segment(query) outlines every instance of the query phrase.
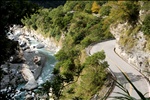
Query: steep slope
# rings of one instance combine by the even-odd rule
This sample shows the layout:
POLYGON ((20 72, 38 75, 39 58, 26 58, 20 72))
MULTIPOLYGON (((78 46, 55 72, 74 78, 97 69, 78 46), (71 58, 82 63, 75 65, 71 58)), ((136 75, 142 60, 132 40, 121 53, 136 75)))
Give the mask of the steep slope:
MULTIPOLYGON (((140 7, 141 9, 139 11, 138 20, 134 25, 127 22, 119 23, 112 24, 110 28, 110 32, 115 36, 117 43, 115 47, 116 49, 116 53, 118 54, 126 60, 131 64, 134 64, 138 70, 144 74, 150 79, 150 73, 149 75, 150 69, 150 31, 150 27, 147 27, 148 30, 147 30, 143 28, 145 24, 144 22, 147 21, 148 24, 150 21, 150 15, 149 17, 150 12, 150 9, 143 9, 141 8, 146 6, 146 3, 140 2, 140 7)), ((150 25, 146 25, 148 26, 150 25)))
MULTIPOLYGON (((113 37, 110 33, 107 27, 103 28, 103 21, 100 17, 94 16, 93 15, 91 11, 91 6, 92 8, 93 1, 68 1, 64 6, 60 6, 56 8, 52 9, 46 9, 46 8, 38 10, 35 14, 31 15, 31 17, 26 17, 21 21, 25 24, 26 28, 33 30, 47 38, 52 38, 56 40, 56 41, 60 41, 62 36, 63 37, 64 37, 61 50, 55 55, 58 61, 59 61, 56 65, 53 72, 55 74, 55 78, 52 83, 52 80, 51 82, 52 86, 48 84, 49 88, 52 87, 53 89, 53 94, 56 99, 68 100, 73 99, 77 99, 81 98, 87 100, 91 98, 97 91, 99 91, 104 84, 107 79, 108 81, 107 77, 109 73, 105 70, 108 66, 107 62, 105 62, 105 56, 104 52, 101 52, 94 55, 90 57, 87 56, 85 52, 85 47, 94 42, 101 41, 108 39, 112 39, 113 37)), ((100 2, 99 0, 98 4, 101 5, 105 4, 107 2, 100 2)), ((43 37, 39 35, 41 39, 43 37)), ((44 93, 46 92, 47 94, 47 91, 43 91, 44 93)))

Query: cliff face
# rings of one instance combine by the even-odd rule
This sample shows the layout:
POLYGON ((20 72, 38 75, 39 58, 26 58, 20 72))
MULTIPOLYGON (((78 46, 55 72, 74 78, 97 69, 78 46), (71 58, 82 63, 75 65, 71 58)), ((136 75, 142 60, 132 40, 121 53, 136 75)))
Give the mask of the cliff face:
POLYGON ((47 38, 40 34, 39 33, 39 32, 32 29, 29 29, 25 27, 21 29, 23 30, 22 31, 27 34, 31 36, 32 37, 36 38, 36 40, 41 41, 43 42, 41 43, 48 47, 45 48, 52 50, 50 51, 52 51, 56 52, 60 50, 62 46, 62 42, 64 37, 63 38, 63 34, 58 42, 55 38, 51 37, 47 37, 47 38))
MULTIPOLYGON (((142 22, 143 21, 142 17, 143 17, 141 12, 143 12, 145 11, 140 11, 139 18, 139 22, 137 22, 135 26, 131 25, 126 22, 124 23, 120 23, 112 24, 110 28, 110 31, 114 36, 116 39, 116 43, 117 41, 115 48, 116 53, 127 61, 128 61, 128 63, 132 64, 147 77, 150 77, 148 73, 146 72, 150 72, 150 57, 149 42, 149 38, 145 35, 144 34, 141 30, 142 22)), ((149 14, 149 12, 146 12, 143 14, 149 14)))

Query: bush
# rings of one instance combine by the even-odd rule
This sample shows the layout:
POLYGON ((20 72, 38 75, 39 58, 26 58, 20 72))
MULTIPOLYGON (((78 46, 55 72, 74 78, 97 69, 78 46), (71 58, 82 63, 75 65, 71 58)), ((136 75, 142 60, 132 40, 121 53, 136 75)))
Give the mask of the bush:
POLYGON ((75 6, 75 4, 76 6, 78 2, 76 1, 67 1, 65 5, 64 6, 64 10, 65 12, 72 11, 75 6))
POLYGON ((62 61, 66 59, 68 59, 68 57, 66 53, 62 48, 57 54, 55 54, 56 59, 60 61, 62 61))
POLYGON ((92 11, 91 12, 92 2, 88 2, 85 6, 84 12, 85 10, 85 12, 90 14, 92 11))
POLYGON ((84 38, 81 42, 81 43, 84 48, 91 44, 91 39, 88 37, 84 38))
POLYGON ((75 11, 83 11, 85 7, 85 3, 81 1, 79 1, 81 2, 77 4, 74 8, 75 11))
POLYGON ((37 30, 37 27, 35 23, 33 25, 32 23, 32 28, 35 30, 37 30))
POLYGON ((111 8, 110 6, 102 6, 99 12, 101 16, 108 16, 110 12, 111 8))
POLYGON ((111 23, 113 23, 117 21, 118 22, 126 22, 126 21, 133 25, 135 25, 135 24, 138 20, 139 16, 139 12, 140 4, 139 6, 138 2, 134 1, 135 2, 131 1, 127 1, 123 2, 114 2, 110 5, 113 5, 110 13, 107 19, 105 20, 111 23))
POLYGON ((150 14, 146 15, 144 20, 143 23, 142 30, 144 34, 150 36, 150 15, 148 15, 150 14))
POLYGON ((98 90, 99 89, 100 89, 104 82, 105 81, 107 72, 105 71, 105 68, 109 67, 108 66, 108 65, 105 61, 104 63, 105 56, 104 51, 103 51, 96 53, 91 56, 88 57, 83 65, 84 67, 84 68, 81 73, 81 76, 78 78, 80 78, 77 83, 80 83, 77 88, 76 86, 75 93, 74 95, 75 95, 86 100, 89 100, 93 94, 94 95, 98 90))
POLYGON ((105 58, 106 57, 104 51, 100 51, 102 52, 98 52, 96 53, 91 56, 89 56, 86 60, 85 64, 88 65, 95 65, 96 66, 97 64, 97 67, 100 63, 101 60, 102 62, 105 58))

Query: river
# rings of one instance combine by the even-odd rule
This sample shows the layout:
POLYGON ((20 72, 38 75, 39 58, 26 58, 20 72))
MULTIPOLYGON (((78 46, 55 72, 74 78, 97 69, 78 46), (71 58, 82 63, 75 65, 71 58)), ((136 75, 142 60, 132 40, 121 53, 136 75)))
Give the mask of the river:
MULTIPOLYGON (((53 69, 55 64, 56 64, 56 60, 54 56, 55 52, 53 51, 48 50, 45 48, 41 48, 43 49, 37 49, 38 53, 39 53, 43 54, 46 58, 46 61, 42 70, 42 72, 37 81, 39 85, 43 83, 47 80, 50 80, 51 78, 53 69)), ((31 42, 30 40, 30 45, 33 46, 40 44, 39 43, 39 42, 33 39, 32 40, 31 42)))
MULTIPOLYGON (((40 48, 42 49, 36 49, 36 51, 39 51, 37 52, 43 54, 46 58, 46 60, 43 68, 41 74, 37 80, 38 84, 39 87, 40 85, 48 80, 51 80, 53 74, 52 73, 54 67, 57 61, 56 60, 54 56, 55 52, 56 51, 51 51, 45 48, 40 48)), ((22 91, 21 93, 20 89, 24 87, 25 84, 19 84, 17 90, 18 92, 16 93, 15 100, 24 100, 25 98, 25 91, 22 91)), ((40 43, 40 42, 32 38, 31 37, 30 45, 33 46, 34 46, 40 43)))
POLYGON ((56 60, 54 56, 54 53, 49 51, 45 49, 42 49, 38 50, 40 54, 41 52, 44 56, 45 54, 46 60, 46 61, 41 74, 37 81, 39 85, 47 80, 50 80, 51 78, 53 69, 55 64, 56 64, 56 60))

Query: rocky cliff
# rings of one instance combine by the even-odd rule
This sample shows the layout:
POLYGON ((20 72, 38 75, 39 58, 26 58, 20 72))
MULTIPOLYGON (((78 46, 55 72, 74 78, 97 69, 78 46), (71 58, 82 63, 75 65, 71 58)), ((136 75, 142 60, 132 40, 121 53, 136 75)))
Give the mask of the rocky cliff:
POLYGON ((110 32, 113 34, 116 39, 117 44, 116 44, 115 48, 116 53, 127 61, 131 64, 135 66, 136 69, 143 73, 146 77, 150 79, 150 74, 149 76, 150 68, 150 55, 149 42, 149 38, 146 34, 145 36, 142 30, 141 31, 142 24, 145 14, 150 14, 150 11, 144 11, 140 10, 139 15, 139 21, 135 24, 137 25, 132 25, 127 22, 122 23, 118 23, 112 24, 110 28, 110 32))
POLYGON ((38 32, 32 29, 30 29, 25 27, 21 29, 22 32, 28 35, 29 35, 39 41, 41 41, 41 43, 45 45, 47 49, 51 49, 49 50, 56 52, 60 50, 62 43, 61 45, 63 38, 63 37, 62 35, 60 41, 56 41, 53 37, 45 37, 38 32))

